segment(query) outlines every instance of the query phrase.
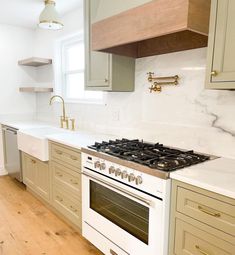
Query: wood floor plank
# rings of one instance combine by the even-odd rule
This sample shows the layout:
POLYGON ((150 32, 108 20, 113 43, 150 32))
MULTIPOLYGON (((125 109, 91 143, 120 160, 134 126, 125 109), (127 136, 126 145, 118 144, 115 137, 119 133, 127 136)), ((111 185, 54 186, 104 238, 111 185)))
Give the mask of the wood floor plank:
POLYGON ((25 190, 24 186, 7 176, 8 177, 0 177, 0 255, 101 255, 103 254, 87 241, 76 231, 59 218, 38 200, 25 190))

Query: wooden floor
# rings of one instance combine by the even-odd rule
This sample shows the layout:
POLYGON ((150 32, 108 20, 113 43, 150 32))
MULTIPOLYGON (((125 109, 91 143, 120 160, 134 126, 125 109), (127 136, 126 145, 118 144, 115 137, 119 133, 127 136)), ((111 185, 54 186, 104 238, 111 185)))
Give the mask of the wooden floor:
POLYGON ((0 255, 101 255, 101 253, 93 246, 85 240, 82 236, 61 220, 28 192, 26 191, 24 187, 15 181, 8 177, 0 177, 0 255))

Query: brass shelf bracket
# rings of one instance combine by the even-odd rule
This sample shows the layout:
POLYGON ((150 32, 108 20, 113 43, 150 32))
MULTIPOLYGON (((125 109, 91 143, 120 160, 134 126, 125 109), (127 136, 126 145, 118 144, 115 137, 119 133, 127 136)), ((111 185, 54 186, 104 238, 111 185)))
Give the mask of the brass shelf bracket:
POLYGON ((149 87, 150 93, 155 92, 161 92, 162 90, 162 86, 171 85, 175 86, 179 84, 179 76, 177 75, 173 76, 159 77, 155 77, 153 72, 148 72, 150 73, 147 73, 148 77, 148 81, 151 83, 152 83, 150 89, 149 87))

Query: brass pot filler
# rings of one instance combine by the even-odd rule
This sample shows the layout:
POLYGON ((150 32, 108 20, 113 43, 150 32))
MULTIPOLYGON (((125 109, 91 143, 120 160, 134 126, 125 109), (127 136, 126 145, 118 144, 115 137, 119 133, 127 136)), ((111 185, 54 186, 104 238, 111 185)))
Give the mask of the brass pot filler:
POLYGON ((150 88, 150 93, 155 92, 161 92, 162 90, 162 86, 169 85, 175 85, 173 86, 179 85, 178 79, 179 81, 179 77, 178 75, 165 77, 154 77, 154 72, 149 72, 147 73, 148 77, 148 81, 151 83, 152 83, 150 88))

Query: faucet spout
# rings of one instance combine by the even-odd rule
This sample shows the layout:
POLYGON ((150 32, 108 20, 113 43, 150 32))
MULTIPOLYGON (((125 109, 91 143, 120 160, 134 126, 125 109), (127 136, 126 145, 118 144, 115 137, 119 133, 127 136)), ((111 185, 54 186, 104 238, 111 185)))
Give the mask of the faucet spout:
POLYGON ((65 109, 65 103, 63 97, 62 97, 58 95, 55 95, 50 98, 50 103, 48 104, 52 105, 53 101, 55 98, 59 98, 62 102, 62 108, 63 116, 62 114, 63 118, 63 122, 64 121, 66 120, 65 109))

